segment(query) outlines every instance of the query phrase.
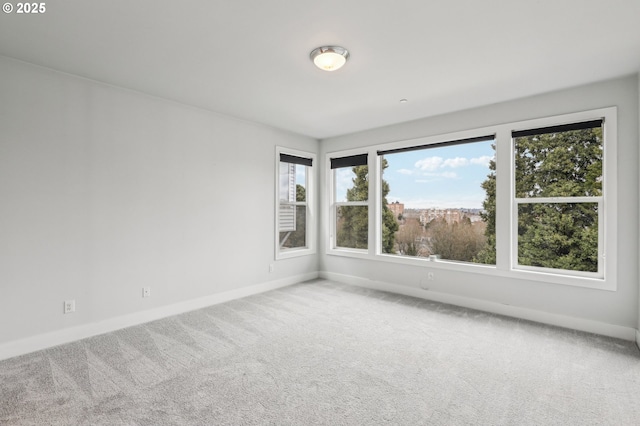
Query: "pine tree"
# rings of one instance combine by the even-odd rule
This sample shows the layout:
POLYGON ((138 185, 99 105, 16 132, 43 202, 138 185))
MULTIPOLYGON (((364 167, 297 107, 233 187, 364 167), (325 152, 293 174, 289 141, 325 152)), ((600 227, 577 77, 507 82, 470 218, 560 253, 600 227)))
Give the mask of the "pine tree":
MULTIPOLYGON (((480 186, 485 190, 486 196, 482 206, 484 210, 481 214, 482 219, 486 224, 485 232, 486 242, 484 246, 474 259, 475 263, 496 264, 496 177, 496 164, 495 157, 489 161, 489 167, 490 171, 486 179, 480 186)), ((492 144, 492 148, 495 150, 495 144, 492 144)))
MULTIPOLYGON (((368 248, 368 208, 364 206, 341 206, 338 210, 338 222, 337 243, 338 247, 359 248, 368 248)), ((382 252, 387 253, 392 253, 395 242, 395 233, 398 229, 398 224, 393 214, 387 205, 386 197, 389 192, 389 184, 382 179, 382 252)), ((369 178, 367 165, 352 167, 354 176, 352 180, 353 186, 347 190, 347 201, 368 201, 369 178)), ((386 160, 383 160, 382 169, 386 169, 388 165, 386 160)))
MULTIPOLYGON (((520 198, 553 197, 594 197, 602 195, 602 169, 603 149, 601 128, 593 128, 519 137, 515 139, 515 197, 520 198)), ((582 271, 597 271, 598 257, 598 218, 597 203, 559 203, 521 203, 518 208, 518 264, 523 265, 582 271)), ((495 263, 495 243, 496 185, 495 162, 491 161, 490 173, 482 184, 486 192, 483 217, 486 223, 487 247, 476 257, 477 262, 495 263)))
MULTIPOLYGON (((523 198, 548 197, 594 197, 602 195, 602 128, 594 128, 530 136, 516 138, 515 150, 516 182, 516 197, 523 198)), ((598 203, 567 203, 544 203, 520 204, 518 211, 518 264, 571 270, 597 272, 598 264, 598 203)))
MULTIPOLYGON (((399 225, 393 213, 388 207, 387 195, 390 191, 389 183, 386 180, 382 179, 382 207, 382 253, 394 253, 395 239, 395 235, 399 228, 399 225)), ((382 159, 382 172, 388 167, 388 163, 386 159, 382 159)))

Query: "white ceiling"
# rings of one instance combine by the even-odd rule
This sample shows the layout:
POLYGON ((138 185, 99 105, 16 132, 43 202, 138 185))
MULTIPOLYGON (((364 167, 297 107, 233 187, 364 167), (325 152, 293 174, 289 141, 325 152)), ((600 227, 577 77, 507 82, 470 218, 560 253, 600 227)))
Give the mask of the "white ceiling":
POLYGON ((333 136, 635 73, 640 70, 640 0, 393 0, 182 0, 46 0, 46 13, 39 15, 0 14, 0 54, 43 66, 318 138, 333 136), (307 55, 314 48, 329 43, 349 48, 352 57, 343 69, 329 74, 315 68, 307 55), (404 97, 410 102, 398 103, 404 97))

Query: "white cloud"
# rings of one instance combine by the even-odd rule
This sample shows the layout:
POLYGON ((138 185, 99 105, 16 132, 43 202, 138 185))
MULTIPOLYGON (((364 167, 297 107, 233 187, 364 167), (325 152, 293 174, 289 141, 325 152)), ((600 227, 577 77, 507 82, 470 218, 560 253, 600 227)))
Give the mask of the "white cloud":
POLYGON ((469 161, 467 158, 461 157, 457 157, 455 158, 450 158, 445 160, 441 167, 449 167, 454 168, 461 167, 469 165, 469 161))
MULTIPOLYGON (((483 156, 469 159, 464 157, 459 157, 443 159, 442 157, 435 156, 433 157, 428 157, 420 160, 415 163, 415 167, 422 171, 431 172, 437 171, 438 169, 449 168, 454 168, 465 167, 471 165, 479 165, 488 167, 490 160, 494 157, 488 156, 483 156)), ((405 174, 410 174, 410 170, 402 169, 398 172, 405 174)))
POLYGON ((397 172, 404 175, 412 175, 413 173, 413 171, 406 169, 398 169, 397 172))
POLYGON ((471 164, 484 166, 487 167, 489 166, 489 162, 494 158, 492 157, 487 155, 476 158, 472 158, 470 161, 471 164))
POLYGON ((457 174, 454 172, 444 172, 440 175, 443 177, 447 179, 453 179, 457 178, 457 174))
POLYGON ((434 156, 432 157, 428 157, 420 160, 415 163, 415 167, 421 170, 426 171, 434 171, 441 167, 443 161, 442 157, 434 156))

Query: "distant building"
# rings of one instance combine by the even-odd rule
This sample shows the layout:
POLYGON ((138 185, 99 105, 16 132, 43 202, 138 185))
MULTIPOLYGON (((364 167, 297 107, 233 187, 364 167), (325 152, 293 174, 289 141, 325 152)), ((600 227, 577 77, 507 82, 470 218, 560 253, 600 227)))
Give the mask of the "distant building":
POLYGON ((397 201, 393 202, 395 203, 388 204, 388 208, 393 212, 395 218, 397 218, 401 215, 404 215, 404 204, 397 201))
POLYGON ((443 220, 450 224, 460 222, 464 215, 459 209, 447 209, 431 208, 423 211, 420 216, 420 220, 421 224, 425 225, 430 222, 434 220, 439 219, 443 220))

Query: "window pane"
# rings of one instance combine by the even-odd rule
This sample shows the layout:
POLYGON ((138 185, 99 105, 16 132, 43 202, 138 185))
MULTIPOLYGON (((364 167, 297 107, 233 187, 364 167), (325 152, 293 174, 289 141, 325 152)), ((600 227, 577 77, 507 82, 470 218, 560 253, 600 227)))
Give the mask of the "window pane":
POLYGON ((387 154, 382 157, 382 193, 383 205, 382 228, 382 252, 404 256, 428 257, 436 254, 440 259, 490 264, 495 264, 495 154, 494 141, 481 141, 387 154))
POLYGON ((523 265, 577 271, 598 272, 598 203, 541 203, 539 204, 518 204, 518 264, 523 265))
POLYGON ((284 203, 280 203, 279 210, 279 219, 278 232, 288 232, 296 230, 296 212, 295 205, 284 203))
POLYGON ((336 194, 335 202, 360 201, 368 201, 368 165, 362 165, 364 166, 359 166, 334 169, 334 178, 336 194))
POLYGON ((306 206, 285 205, 281 205, 280 212, 281 222, 281 226, 279 234, 280 249, 295 248, 302 248, 306 247, 306 206), (290 220, 286 221, 282 218, 287 218, 290 220))
POLYGON ((516 198, 539 197, 600 196, 602 196, 603 152, 602 127, 593 128, 519 137, 514 138, 515 148, 515 194, 516 198))
POLYGON ((307 167, 302 165, 296 165, 295 171, 296 193, 296 197, 295 201, 302 202, 306 201, 306 179, 307 167))
POLYGON ((283 162, 280 162, 279 196, 279 200, 287 202, 302 201, 306 201, 306 175, 307 167, 303 165, 283 162))
POLYGON ((336 213, 336 247, 366 249, 368 246, 368 206, 338 206, 336 213))

